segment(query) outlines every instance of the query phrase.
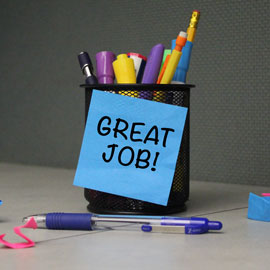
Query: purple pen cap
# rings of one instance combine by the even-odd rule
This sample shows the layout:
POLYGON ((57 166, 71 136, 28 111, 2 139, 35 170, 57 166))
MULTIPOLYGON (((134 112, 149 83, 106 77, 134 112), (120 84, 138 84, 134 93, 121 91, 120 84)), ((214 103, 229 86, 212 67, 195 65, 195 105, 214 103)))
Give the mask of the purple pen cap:
POLYGON ((163 44, 157 44, 151 49, 146 65, 143 76, 142 83, 150 84, 155 83, 157 82, 158 76, 160 69, 161 64, 163 56, 163 53, 165 48, 163 44))
POLYGON ((96 57, 97 74, 98 82, 101 84, 113 84, 114 80, 114 72, 113 68, 112 63, 116 58, 114 53, 110 51, 102 51, 98 53, 97 52, 96 57))

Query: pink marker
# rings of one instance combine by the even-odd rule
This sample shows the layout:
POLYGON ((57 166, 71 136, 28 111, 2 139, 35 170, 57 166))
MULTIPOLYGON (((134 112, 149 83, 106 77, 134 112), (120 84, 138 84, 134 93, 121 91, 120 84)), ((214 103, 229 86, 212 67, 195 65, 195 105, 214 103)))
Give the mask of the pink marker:
POLYGON ((270 197, 270 193, 262 193, 261 195, 264 197, 270 197))

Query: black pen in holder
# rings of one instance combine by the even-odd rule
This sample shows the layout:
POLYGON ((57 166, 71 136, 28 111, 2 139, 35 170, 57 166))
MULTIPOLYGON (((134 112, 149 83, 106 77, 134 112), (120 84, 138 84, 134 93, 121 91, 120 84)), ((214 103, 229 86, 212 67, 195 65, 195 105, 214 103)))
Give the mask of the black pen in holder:
POLYGON ((83 73, 86 77, 85 81, 87 85, 88 84, 96 84, 99 82, 94 74, 94 69, 90 58, 87 52, 81 52, 78 56, 79 63, 83 73))

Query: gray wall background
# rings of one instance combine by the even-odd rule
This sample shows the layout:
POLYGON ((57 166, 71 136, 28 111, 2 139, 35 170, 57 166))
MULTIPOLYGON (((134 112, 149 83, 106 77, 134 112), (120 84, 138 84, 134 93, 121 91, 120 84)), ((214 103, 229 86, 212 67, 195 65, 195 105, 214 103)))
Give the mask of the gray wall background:
POLYGON ((270 185, 269 123, 270 86, 269 65, 270 21, 269 17, 270 1, 266 0, 229 1, 191 0, 142 1, 120 0, 104 1, 68 0, 56 1, 14 0, 6 1, 0 0, 0 26, 1 32, 0 53, 1 57, 0 74, 0 161, 70 168, 76 167, 83 135, 84 119, 84 92, 78 87, 84 80, 77 61, 77 54, 84 49, 93 57, 100 50, 112 50, 117 54, 130 51, 136 51, 146 55, 155 44, 162 43, 169 49, 171 39, 175 38, 180 30, 186 30, 192 10, 197 9, 201 11, 201 17, 192 56, 188 82, 196 85, 191 96, 191 179, 197 180, 270 185))

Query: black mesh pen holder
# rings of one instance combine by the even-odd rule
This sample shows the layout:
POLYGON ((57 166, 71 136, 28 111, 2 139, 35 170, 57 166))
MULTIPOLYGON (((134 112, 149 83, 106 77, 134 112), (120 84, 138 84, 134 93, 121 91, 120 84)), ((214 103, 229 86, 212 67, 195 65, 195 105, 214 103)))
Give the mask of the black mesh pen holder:
POLYGON ((84 191, 84 197, 89 203, 87 207, 90 212, 104 214, 116 214, 161 215, 170 214, 180 212, 186 209, 185 203, 189 197, 189 134, 190 130, 189 125, 190 89, 194 87, 194 85, 181 84, 168 84, 164 85, 158 84, 109 84, 105 85, 81 85, 81 87, 85 88, 85 122, 87 118, 89 108, 91 104, 92 89, 96 89, 137 98, 143 98, 151 100, 154 102, 159 102, 181 106, 188 108, 188 111, 183 134, 172 185, 167 206, 163 206, 143 201, 120 196, 85 188, 84 191))

